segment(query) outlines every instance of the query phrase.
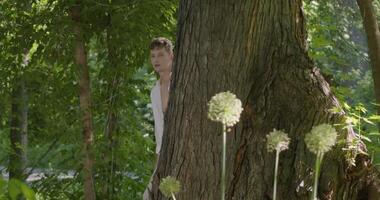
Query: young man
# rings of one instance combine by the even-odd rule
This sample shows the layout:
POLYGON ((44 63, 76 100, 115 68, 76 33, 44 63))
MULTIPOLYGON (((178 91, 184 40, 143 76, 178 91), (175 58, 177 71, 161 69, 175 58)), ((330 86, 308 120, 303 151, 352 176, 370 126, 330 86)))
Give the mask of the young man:
MULTIPOLYGON (((167 110, 169 94, 170 78, 173 59, 173 49, 171 41, 163 37, 159 37, 152 40, 150 47, 150 60, 153 67, 155 71, 159 75, 159 79, 151 91, 151 98, 153 114, 155 124, 154 128, 156 143, 156 165, 160 153, 162 141, 163 134, 164 120, 164 116, 167 110)), ((143 200, 150 200, 151 198, 150 192, 151 188, 151 179, 147 188, 144 193, 143 200)))
POLYGON ((151 98, 155 127, 156 150, 156 154, 159 154, 161 148, 163 129, 164 115, 166 112, 168 103, 169 93, 170 79, 173 57, 172 44, 170 40, 161 37, 153 39, 150 46, 150 57, 151 63, 155 71, 159 75, 159 79, 151 91, 151 98))

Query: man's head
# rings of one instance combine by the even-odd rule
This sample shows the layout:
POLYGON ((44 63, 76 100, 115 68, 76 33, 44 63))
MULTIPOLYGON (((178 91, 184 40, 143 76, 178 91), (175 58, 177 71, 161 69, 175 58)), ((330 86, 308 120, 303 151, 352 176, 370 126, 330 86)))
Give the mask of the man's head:
POLYGON ((151 63, 153 66, 155 71, 160 74, 161 73, 170 73, 172 64, 173 58, 172 42, 169 40, 165 38, 161 37, 157 38, 154 38, 151 43, 150 46, 150 55, 151 63))

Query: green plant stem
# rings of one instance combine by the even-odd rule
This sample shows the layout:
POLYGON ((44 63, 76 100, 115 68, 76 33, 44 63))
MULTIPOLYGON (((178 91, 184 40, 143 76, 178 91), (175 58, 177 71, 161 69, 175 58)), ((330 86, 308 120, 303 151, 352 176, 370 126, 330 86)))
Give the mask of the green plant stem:
POLYGON ((359 115, 358 122, 358 126, 359 130, 358 128, 359 137, 359 141, 361 141, 361 113, 359 110, 359 114, 357 115, 359 115))
POLYGON ((276 196, 277 184, 278 166, 279 162, 279 157, 280 151, 278 150, 276 150, 276 158, 275 165, 274 178, 273 193, 273 200, 276 200, 276 196))
POLYGON ((317 155, 315 166, 315 175, 313 192, 313 196, 312 200, 317 200, 318 183, 319 176, 320 170, 321 165, 323 157, 323 153, 318 152, 317 155))
POLYGON ((226 160, 226 126, 227 125, 223 124, 223 143, 222 160, 222 166, 221 183, 221 199, 224 200, 225 198, 225 176, 226 160))

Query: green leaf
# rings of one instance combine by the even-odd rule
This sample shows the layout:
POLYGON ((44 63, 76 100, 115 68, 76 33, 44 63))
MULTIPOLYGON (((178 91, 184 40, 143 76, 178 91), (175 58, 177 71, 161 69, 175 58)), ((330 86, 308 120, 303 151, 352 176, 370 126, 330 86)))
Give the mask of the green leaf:
POLYGON ((1 178, 0 179, 0 200, 6 199, 5 198, 4 194, 6 194, 6 189, 7 185, 5 181, 1 178))
POLYGON ((15 179, 11 179, 8 184, 8 191, 9 195, 12 200, 17 200, 18 196, 21 194, 21 190, 19 186, 19 181, 15 179))
POLYGON ((370 120, 380 122, 380 116, 378 115, 372 115, 369 117, 367 118, 370 119, 370 120))
POLYGON ((22 182, 16 179, 12 179, 9 181, 8 188, 9 196, 10 196, 12 200, 18 200, 19 196, 22 196, 26 198, 26 200, 36 200, 35 194, 33 190, 29 188, 29 186, 22 182))
POLYGON ((369 124, 374 125, 376 124, 366 118, 362 118, 363 120, 364 121, 369 124))
POLYGON ((369 142, 372 142, 371 139, 365 136, 361 135, 361 139, 363 139, 369 142))
POLYGON ((340 107, 335 107, 331 109, 328 111, 335 113, 339 113, 343 112, 343 109, 340 107))
POLYGON ((21 183, 21 190, 24 196, 27 200, 36 200, 35 194, 34 191, 25 184, 23 183, 21 183))

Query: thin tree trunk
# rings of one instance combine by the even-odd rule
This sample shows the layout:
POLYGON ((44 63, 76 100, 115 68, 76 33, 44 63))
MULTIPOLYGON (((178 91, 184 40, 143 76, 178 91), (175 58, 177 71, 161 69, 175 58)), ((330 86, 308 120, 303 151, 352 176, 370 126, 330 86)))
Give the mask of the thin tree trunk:
POLYGON ((90 89, 90 85, 89 68, 87 62, 87 58, 84 35, 81 25, 81 2, 77 1, 77 5, 73 6, 70 10, 70 14, 74 22, 75 46, 75 64, 77 65, 79 72, 79 92, 80 106, 82 115, 83 133, 83 150, 84 158, 83 162, 84 182, 84 200, 95 200, 95 194, 93 174, 93 162, 94 164, 92 145, 93 147, 93 137, 92 116, 91 112, 90 89))
POLYGON ((104 193, 107 198, 111 200, 114 189, 113 183, 115 163, 114 157, 115 139, 115 134, 117 130, 117 113, 115 105, 116 103, 116 95, 118 85, 117 80, 113 80, 109 87, 113 87, 108 94, 110 94, 109 99, 108 107, 106 116, 107 118, 105 130, 106 148, 104 155, 104 161, 106 165, 105 182, 103 189, 104 193))
MULTIPOLYGON (((366 45, 366 41, 365 34, 361 29, 357 27, 357 24, 353 23, 348 25, 349 32, 351 33, 350 35, 350 39, 356 44, 361 46, 365 46, 366 45)), ((358 8, 356 0, 344 0, 338 4, 342 5, 341 6, 347 7, 353 10, 357 10, 358 8)), ((358 66, 365 69, 368 67, 368 63, 351 63, 353 67, 358 66)))
POLYGON ((114 154, 115 142, 114 137, 117 130, 117 110, 116 106, 117 102, 119 89, 121 78, 121 73, 117 70, 119 65, 118 61, 116 43, 114 39, 116 36, 113 32, 112 15, 110 12, 108 16, 109 24, 107 30, 107 37, 108 63, 108 67, 110 74, 107 83, 107 111, 106 116, 107 120, 106 122, 104 135, 106 140, 106 148, 103 155, 105 163, 106 176, 105 179, 106 181, 103 187, 103 196, 107 199, 113 199, 114 187, 113 183, 115 163, 114 162, 114 154))
MULTIPOLYGON (((357 0, 357 4, 358 4, 363 21, 363 25, 366 33, 370 59, 372 68, 372 75, 374 83, 374 87, 376 100, 376 103, 380 105, 380 34, 376 16, 372 3, 372 0, 357 0)), ((378 106, 377 114, 380 114, 380 106, 378 106)), ((379 129, 380 131, 380 124, 379 129)))
MULTIPOLYGON (((117 123, 117 115, 115 111, 110 109, 114 109, 112 104, 114 104, 114 102, 110 102, 110 104, 107 113, 107 118, 105 130, 106 148, 103 155, 104 159, 105 167, 105 182, 103 188, 103 194, 104 198, 108 200, 112 200, 112 196, 114 192, 114 187, 113 182, 115 166, 114 165, 114 149, 115 145, 114 138, 114 134, 116 129, 117 123)), ((110 100, 113 101, 115 100, 110 100)))
MULTIPOLYGON (((28 136, 27 132, 28 128, 28 92, 26 86, 25 75, 24 68, 28 67, 29 63, 29 48, 24 47, 23 57, 22 60, 21 67, 16 76, 12 90, 11 99, 11 108, 10 131, 10 142, 11 150, 9 160, 9 179, 14 178, 24 181, 27 177, 26 169, 27 163, 27 158, 28 136)), ((21 5, 20 10, 24 12, 31 12, 31 3, 26 3, 21 5)))
MULTIPOLYGON (((10 129, 10 136, 11 150, 9 158, 9 178, 15 178, 23 181, 27 177, 25 172, 27 161, 27 144, 28 110, 27 90, 26 89, 24 77, 20 75, 20 77, 16 79, 12 91, 12 99, 10 129)), ((24 55, 23 65, 26 66, 28 65, 28 51, 24 55)))
MULTIPOLYGON (((218 1, 200 0, 182 0, 180 4, 175 61, 172 77, 170 98, 168 112, 166 116, 162 148, 153 186, 154 199, 165 199, 158 190, 159 180, 169 175, 177 177, 183 186, 177 198, 183 200, 206 199, 220 199, 221 137, 222 125, 210 121, 207 117, 207 103, 215 93, 229 90, 242 100, 244 108, 239 124, 227 133, 226 199, 255 199, 266 200, 272 199, 273 172, 275 157, 274 153, 267 153, 265 137, 274 128, 286 131, 292 139, 289 149, 283 152, 279 161, 277 199, 299 199, 306 200, 310 198, 313 178, 314 155, 308 151, 304 143, 304 135, 311 130, 312 126, 322 123, 342 123, 344 114, 333 112, 332 108, 339 107, 339 103, 331 92, 329 86, 307 55, 305 26, 301 0, 282 1, 272 0, 261 1, 227 0, 218 1)), ((356 199, 372 179, 371 171, 363 164, 370 165, 365 158, 358 160, 357 168, 347 168, 341 146, 325 155, 321 172, 318 195, 320 199, 335 199, 339 200, 356 199)), ((340 138, 353 137, 352 132, 340 130, 340 138)))

